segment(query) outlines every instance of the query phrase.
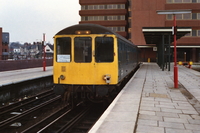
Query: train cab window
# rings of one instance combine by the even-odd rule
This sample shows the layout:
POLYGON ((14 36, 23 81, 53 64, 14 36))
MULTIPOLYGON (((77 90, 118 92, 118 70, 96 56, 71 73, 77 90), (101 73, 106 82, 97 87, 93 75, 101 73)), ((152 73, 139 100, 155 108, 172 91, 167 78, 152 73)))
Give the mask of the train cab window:
POLYGON ((76 37, 74 40, 74 54, 75 62, 91 62, 92 58, 92 46, 91 48, 92 44, 92 39, 89 37, 76 37))
POLYGON ((95 40, 95 61, 98 62, 113 62, 114 58, 114 45, 113 38, 111 37, 96 37, 95 40))
POLYGON ((69 37, 65 37, 63 38, 57 38, 56 41, 56 53, 57 57, 55 58, 57 58, 57 62, 71 62, 71 38, 69 37))

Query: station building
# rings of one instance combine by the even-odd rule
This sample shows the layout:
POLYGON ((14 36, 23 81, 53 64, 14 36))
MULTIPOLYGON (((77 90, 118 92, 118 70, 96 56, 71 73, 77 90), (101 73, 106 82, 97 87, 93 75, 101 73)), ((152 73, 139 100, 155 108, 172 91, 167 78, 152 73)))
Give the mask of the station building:
MULTIPOLYGON (((193 10, 191 14, 182 14, 176 15, 178 27, 191 27, 192 31, 181 38, 177 42, 177 61, 187 61, 200 62, 200 0, 79 0, 79 4, 81 5, 81 9, 79 12, 81 19, 80 24, 85 23, 90 23, 99 24, 109 28, 133 42, 136 45, 141 49, 141 61, 147 61, 149 60, 153 62, 157 62, 157 49, 155 44, 146 44, 144 35, 142 29, 145 27, 173 27, 173 15, 159 15, 155 12, 158 10, 170 10, 189 9, 193 10)), ((173 61, 173 42, 171 45, 171 61, 173 61)))
POLYGON ((7 32, 2 32, 2 28, 0 26, 0 60, 7 60, 8 59, 9 51, 9 45, 8 47, 9 43, 9 33, 7 32))

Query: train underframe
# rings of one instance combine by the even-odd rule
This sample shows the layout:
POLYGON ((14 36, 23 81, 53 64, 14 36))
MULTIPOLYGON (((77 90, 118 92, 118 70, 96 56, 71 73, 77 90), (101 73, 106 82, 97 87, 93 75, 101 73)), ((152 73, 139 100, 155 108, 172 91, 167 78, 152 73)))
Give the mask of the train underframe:
POLYGON ((62 95, 62 100, 66 103, 70 103, 74 104, 74 102, 82 100, 82 101, 86 100, 84 101, 88 100, 94 103, 98 103, 108 101, 108 102, 113 100, 116 96, 126 84, 135 72, 139 67, 139 64, 134 70, 121 80, 118 84, 114 85, 108 85, 110 84, 104 85, 80 85, 62 84, 55 84, 53 89, 56 94, 61 95, 62 95))
POLYGON ((76 104, 76 101, 81 101, 79 100, 86 101, 88 100, 94 103, 109 102, 111 102, 121 90, 125 84, 126 84, 130 77, 131 76, 126 76, 122 81, 115 85, 77 85, 56 84, 55 84, 53 89, 56 94, 61 95, 62 95, 62 100, 66 103, 68 103, 74 105, 75 102, 76 104))

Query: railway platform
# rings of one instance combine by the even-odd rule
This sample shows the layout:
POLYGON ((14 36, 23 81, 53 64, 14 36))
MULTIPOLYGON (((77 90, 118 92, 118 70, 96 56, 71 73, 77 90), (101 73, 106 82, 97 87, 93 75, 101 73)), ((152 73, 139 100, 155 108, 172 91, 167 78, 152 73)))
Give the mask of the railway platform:
POLYGON ((47 67, 46 68, 46 72, 45 70, 44 72, 42 67, 35 68, 23 69, 8 71, 0 72, 0 87, 2 86, 11 85, 9 84, 14 84, 26 81, 35 79, 49 76, 53 75, 53 67, 51 66, 47 67))
POLYGON ((89 133, 155 133, 200 133, 200 72, 195 71, 191 69, 186 68, 183 66, 178 66, 178 74, 179 86, 176 90, 174 87, 173 76, 173 70, 169 71, 163 71, 159 68, 157 64, 153 63, 143 63, 140 68, 130 80, 128 83, 114 100, 104 113, 90 130, 89 133))

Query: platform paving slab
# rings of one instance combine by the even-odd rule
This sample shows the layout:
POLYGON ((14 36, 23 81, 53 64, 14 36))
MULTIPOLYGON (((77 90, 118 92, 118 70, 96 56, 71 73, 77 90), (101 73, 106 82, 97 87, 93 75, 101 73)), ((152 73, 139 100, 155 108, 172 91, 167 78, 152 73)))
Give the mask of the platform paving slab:
POLYGON ((45 70, 44 72, 42 67, 34 68, 24 69, 8 71, 0 72, 0 87, 2 86, 11 85, 9 84, 14 84, 26 81, 35 79, 44 77, 53 75, 53 67, 51 66, 47 67, 46 68, 46 72, 45 70))
POLYGON ((133 133, 134 131, 134 127, 137 120, 141 96, 145 78, 146 69, 145 67, 136 72, 136 73, 130 80, 123 89, 114 100, 104 113, 95 124, 91 130, 90 129, 89 133, 108 133, 112 132, 119 133, 133 133))
MULTIPOLYGON (((147 64, 143 64, 148 66, 146 73, 146 78, 144 84, 139 112, 139 116, 136 125, 136 133, 152 133, 150 132, 159 133, 161 132, 166 133, 193 133, 200 132, 199 114, 197 111, 185 95, 182 94, 180 89, 173 88, 173 71, 171 72, 165 71, 161 71, 157 64, 151 63, 147 64), (151 87, 144 88, 149 85, 151 85, 151 87)), ((192 78, 196 80, 186 81, 185 76, 184 78, 184 73, 189 74, 188 69, 181 66, 180 67, 182 78, 179 82, 183 87, 187 89, 189 85, 188 84, 192 85, 191 81, 192 82, 196 82, 194 84, 195 87, 190 87, 187 91, 191 93, 196 93, 196 98, 198 99, 200 91, 198 87, 198 82, 197 77, 192 78)), ((196 73, 196 75, 199 76, 199 72, 196 73)), ((193 72, 190 76, 194 76, 193 72)), ((195 105, 198 106, 198 104, 195 105)))
POLYGON ((163 71, 159 68, 157 64, 153 63, 143 63, 143 64, 134 76, 116 98, 114 101, 100 118, 89 132, 90 133, 110 133, 114 132, 119 133, 200 133, 200 116, 198 110, 200 110, 200 98, 200 83, 199 81, 200 73, 192 71, 192 73, 190 69, 180 66, 179 66, 179 89, 174 88, 173 77, 173 70, 169 71, 163 71), (193 98, 191 99, 183 93, 183 89, 189 92, 193 98), (186 75, 191 78, 187 81, 186 75), (126 106, 130 106, 137 109, 132 109, 126 106), (129 104, 132 103, 133 105, 129 104))

